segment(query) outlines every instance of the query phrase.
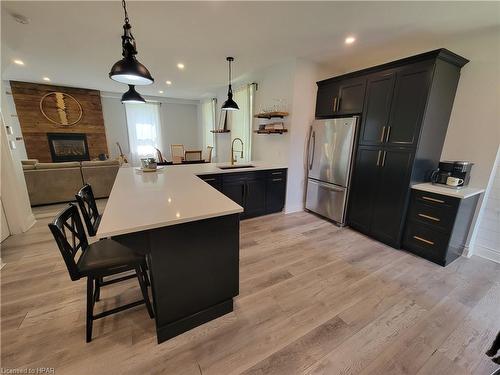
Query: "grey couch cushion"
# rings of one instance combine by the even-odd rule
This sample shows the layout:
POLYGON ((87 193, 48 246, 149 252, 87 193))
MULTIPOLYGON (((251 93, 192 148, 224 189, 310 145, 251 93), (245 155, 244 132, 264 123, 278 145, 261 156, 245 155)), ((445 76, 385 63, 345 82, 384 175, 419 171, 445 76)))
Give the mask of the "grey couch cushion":
POLYGON ((71 168, 79 168, 80 166, 80 162, 74 161, 76 162, 70 162, 50 163, 36 163, 35 165, 36 169, 50 169, 71 168))
POLYGON ((100 160, 94 161, 82 161, 81 163, 82 167, 97 166, 107 166, 114 165, 118 166, 119 165, 119 161, 110 159, 111 160, 107 160, 101 161, 100 160))
POLYGON ((60 168, 24 170, 24 174, 31 205, 39 205, 71 201, 75 200, 75 195, 82 186, 83 182, 80 166, 71 168, 60 168))
POLYGON ((91 185, 95 198, 103 198, 109 196, 119 169, 119 165, 120 164, 116 163, 112 165, 86 166, 82 167, 81 169, 84 182, 91 185))
POLYGON ((21 164, 24 165, 36 165, 34 164, 38 163, 38 159, 28 159, 24 160, 21 160, 21 164))

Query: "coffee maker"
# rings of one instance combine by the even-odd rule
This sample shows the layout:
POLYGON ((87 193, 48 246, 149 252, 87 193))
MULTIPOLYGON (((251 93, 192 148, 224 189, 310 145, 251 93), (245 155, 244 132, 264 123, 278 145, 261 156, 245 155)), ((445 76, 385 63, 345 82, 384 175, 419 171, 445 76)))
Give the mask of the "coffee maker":
POLYGON ((431 182, 434 184, 440 184, 445 185, 449 187, 456 188, 460 188, 468 185, 470 179, 471 171, 473 163, 466 161, 440 161, 439 164, 438 169, 433 171, 431 175, 431 182), (448 182, 448 177, 452 177, 458 179, 458 184, 450 186, 447 182, 448 182))

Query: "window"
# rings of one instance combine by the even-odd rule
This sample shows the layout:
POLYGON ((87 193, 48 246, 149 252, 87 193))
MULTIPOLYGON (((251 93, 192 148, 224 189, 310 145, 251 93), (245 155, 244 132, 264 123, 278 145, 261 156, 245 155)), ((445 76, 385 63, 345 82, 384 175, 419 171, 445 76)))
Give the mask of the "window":
POLYGON ((215 144, 215 135, 211 131, 215 129, 215 116, 216 98, 211 98, 213 99, 208 99, 202 102, 201 107, 201 117, 203 133, 203 148, 206 152, 208 146, 215 147, 212 151, 212 158, 215 158, 216 153, 215 144))
POLYGON ((159 117, 159 103, 125 103, 131 157, 131 161, 133 165, 140 165, 140 158, 149 157, 156 157, 156 148, 161 148, 161 133, 159 117))
MULTIPOLYGON (((234 92, 234 99, 241 110, 231 112, 231 139, 240 138, 243 142, 243 159, 239 158, 239 156, 235 151, 235 154, 237 161, 251 161, 251 149, 253 114, 254 88, 255 84, 248 84, 234 92)), ((237 143, 235 143, 235 149, 239 151, 241 146, 237 143)))

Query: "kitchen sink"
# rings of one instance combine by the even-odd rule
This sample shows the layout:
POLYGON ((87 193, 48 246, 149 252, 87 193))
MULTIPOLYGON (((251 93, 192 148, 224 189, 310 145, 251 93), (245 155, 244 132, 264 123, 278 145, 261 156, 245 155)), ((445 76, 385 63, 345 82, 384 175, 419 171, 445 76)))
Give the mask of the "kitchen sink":
POLYGON ((223 166, 217 168, 224 170, 231 169, 249 168, 253 168, 256 166, 250 165, 232 165, 228 166, 223 166))

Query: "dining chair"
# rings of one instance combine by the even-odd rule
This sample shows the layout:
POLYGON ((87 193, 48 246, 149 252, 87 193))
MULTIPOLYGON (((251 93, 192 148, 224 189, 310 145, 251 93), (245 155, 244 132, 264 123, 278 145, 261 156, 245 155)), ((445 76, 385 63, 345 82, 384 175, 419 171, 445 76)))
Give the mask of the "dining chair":
POLYGON ((202 160, 202 150, 194 150, 190 151, 185 151, 185 155, 184 160, 189 161, 198 161, 202 160))
POLYGON ((71 204, 60 212, 54 219, 52 223, 48 224, 64 260, 71 280, 75 281, 87 277, 86 342, 90 342, 92 338, 92 331, 93 321, 140 305, 145 304, 150 318, 154 317, 153 309, 149 299, 146 282, 147 275, 144 270, 145 255, 139 254, 127 247, 111 239, 105 239, 89 244, 76 206, 71 204), (101 287, 109 285, 137 277, 143 299, 101 312, 94 315, 94 305, 99 300, 101 287), (127 271, 134 271, 134 273, 104 281, 104 277, 116 275, 127 271))
POLYGON ((205 160, 207 163, 211 163, 212 161, 213 146, 207 146, 207 158, 206 156, 205 160))
POLYGON ((184 145, 180 144, 171 144, 170 147, 171 153, 171 157, 174 164, 176 164, 181 163, 185 156, 185 154, 184 145))
POLYGON ((102 215, 99 214, 96 202, 93 193, 92 188, 89 184, 85 184, 78 192, 75 196, 83 218, 87 231, 88 235, 92 237, 96 235, 101 219, 102 215))

